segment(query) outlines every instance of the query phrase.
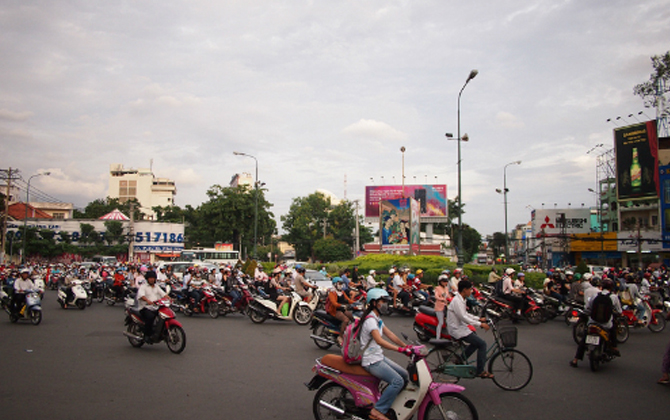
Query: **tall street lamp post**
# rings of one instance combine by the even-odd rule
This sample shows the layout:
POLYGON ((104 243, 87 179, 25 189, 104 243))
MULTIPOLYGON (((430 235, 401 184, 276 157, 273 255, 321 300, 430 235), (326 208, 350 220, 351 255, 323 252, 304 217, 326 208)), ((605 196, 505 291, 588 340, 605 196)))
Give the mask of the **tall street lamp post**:
POLYGON ((503 194, 504 198, 504 206, 505 240, 505 257, 507 261, 509 258, 509 250, 508 246, 509 242, 508 227, 507 206, 508 202, 507 201, 507 197, 508 189, 506 185, 506 170, 508 166, 513 165, 517 165, 521 164, 521 159, 507 164, 504 167, 504 179, 503 192, 498 189, 496 191, 503 194))
MULTIPOLYGON (((463 244, 462 211, 462 198, 461 165, 461 141, 460 116, 460 108, 461 94, 469 82, 471 80, 477 76, 479 70, 472 69, 466 81, 458 94, 458 112, 457 117, 458 153, 458 207, 459 211, 458 218, 458 238, 457 245, 458 249, 457 253, 458 259, 458 267, 463 267, 464 263, 463 244)), ((467 137, 462 140, 466 141, 467 137)))
POLYGON ((21 253, 22 264, 25 264, 26 260, 26 255, 27 229, 28 210, 29 202, 30 184, 32 179, 35 177, 44 175, 45 176, 49 176, 51 172, 46 172, 42 173, 38 173, 30 176, 27 184, 26 194, 25 213, 23 230, 22 247, 22 255, 21 253))
POLYGON ((254 234, 253 257, 257 259, 257 239, 258 217, 258 162, 255 156, 240 152, 232 152, 238 156, 245 156, 251 158, 255 160, 255 180, 254 184, 255 198, 254 221, 254 234))

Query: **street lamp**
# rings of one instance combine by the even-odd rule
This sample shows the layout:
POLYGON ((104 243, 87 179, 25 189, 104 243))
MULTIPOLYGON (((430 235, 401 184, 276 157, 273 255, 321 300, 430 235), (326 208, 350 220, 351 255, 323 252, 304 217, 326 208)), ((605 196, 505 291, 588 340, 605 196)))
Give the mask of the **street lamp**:
POLYGON ((509 252, 508 245, 509 241, 508 232, 508 227, 507 206, 508 202, 507 201, 507 197, 508 189, 506 185, 506 170, 508 166, 513 165, 520 165, 522 160, 518 160, 507 164, 504 167, 504 187, 502 191, 500 189, 496 189, 496 193, 497 192, 504 195, 504 215, 505 221, 504 219, 505 225, 505 258, 509 260, 509 252))
POLYGON ((403 199, 405 196, 405 189, 404 184, 405 184, 404 165, 404 154, 406 150, 406 149, 403 145, 400 149, 402 156, 402 193, 403 199))
POLYGON ((461 138, 460 122, 460 102, 462 93, 469 82, 477 76, 479 70, 472 69, 465 83, 459 92, 458 97, 457 129, 458 140, 458 207, 459 211, 458 218, 458 230, 457 247, 458 267, 463 267, 464 263, 463 248, 462 210, 462 198, 461 165, 461 140, 466 141, 468 140, 467 135, 461 138))
POLYGON ((233 154, 237 156, 243 156, 251 158, 255 160, 255 180, 254 184, 255 196, 254 221, 254 238, 253 255, 254 259, 257 258, 257 240, 258 218, 258 162, 257 158, 251 155, 245 153, 239 152, 234 151, 233 154))
MULTIPOLYGON (((28 213, 29 199, 30 185, 32 178, 39 176, 49 176, 51 172, 45 172, 39 173, 30 176, 27 184, 26 194, 25 213, 23 230, 22 247, 22 252, 21 256, 22 260, 22 264, 25 264, 26 260, 26 256, 25 255, 26 251, 27 233, 27 225, 28 213)), ((33 217, 34 219, 34 212, 33 217)))

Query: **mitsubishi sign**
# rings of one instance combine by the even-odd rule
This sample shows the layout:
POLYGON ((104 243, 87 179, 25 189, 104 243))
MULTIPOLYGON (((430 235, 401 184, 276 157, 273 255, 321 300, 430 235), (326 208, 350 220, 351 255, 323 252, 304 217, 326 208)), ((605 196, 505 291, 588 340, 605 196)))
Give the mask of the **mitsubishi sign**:
POLYGON ((532 221, 532 232, 536 236, 543 234, 548 236, 582 234, 591 232, 590 215, 590 209, 586 208, 581 208, 577 209, 534 209, 531 215, 532 221))

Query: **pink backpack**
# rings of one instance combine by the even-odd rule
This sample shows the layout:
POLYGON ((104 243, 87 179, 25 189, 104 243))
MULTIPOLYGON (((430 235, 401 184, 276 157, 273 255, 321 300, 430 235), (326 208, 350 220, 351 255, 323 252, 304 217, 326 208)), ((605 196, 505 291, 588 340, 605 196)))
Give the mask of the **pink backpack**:
MULTIPOLYGON (((363 322, 359 319, 349 324, 345 330, 343 337, 342 354, 344 361, 349 364, 360 364, 364 353, 373 340, 372 337, 364 347, 362 347, 360 338, 363 322)), ((365 319, 366 320, 373 315, 368 315, 365 319)))

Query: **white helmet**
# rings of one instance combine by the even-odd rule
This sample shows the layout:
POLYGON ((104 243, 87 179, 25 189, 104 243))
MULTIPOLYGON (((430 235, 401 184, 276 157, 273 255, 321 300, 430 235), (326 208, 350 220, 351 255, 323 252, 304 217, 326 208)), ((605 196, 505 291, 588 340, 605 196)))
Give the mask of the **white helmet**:
POLYGON ((565 273, 566 276, 573 275, 575 274, 571 271, 569 270, 568 269, 565 273))
POLYGON ((375 274, 377 272, 374 270, 370 270, 369 273, 371 275, 375 274))
POLYGON ((394 270, 393 268, 389 270, 389 274, 394 274, 395 272, 395 268, 394 270))
POLYGON ((511 268, 507 268, 505 272, 506 275, 511 275, 515 273, 515 270, 514 269, 510 267, 511 268))
POLYGON ((590 279, 594 276, 590 273, 585 273, 582 277, 583 280, 586 281, 590 281, 590 279))

